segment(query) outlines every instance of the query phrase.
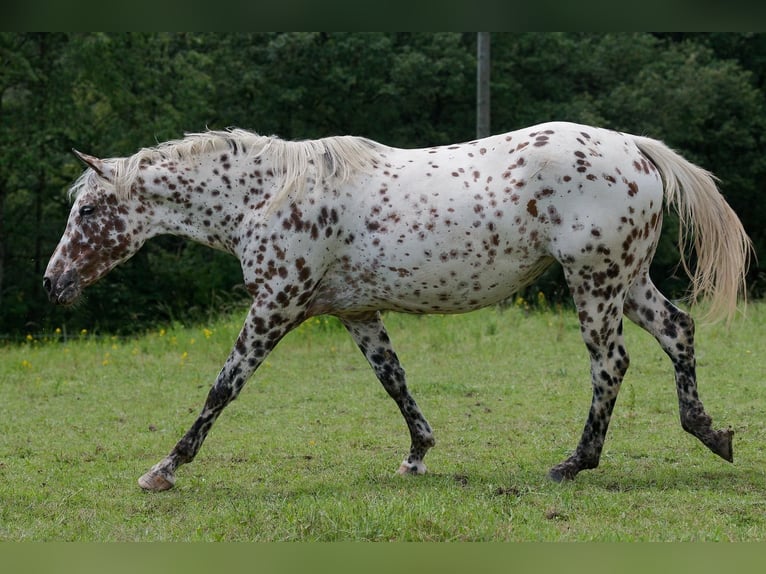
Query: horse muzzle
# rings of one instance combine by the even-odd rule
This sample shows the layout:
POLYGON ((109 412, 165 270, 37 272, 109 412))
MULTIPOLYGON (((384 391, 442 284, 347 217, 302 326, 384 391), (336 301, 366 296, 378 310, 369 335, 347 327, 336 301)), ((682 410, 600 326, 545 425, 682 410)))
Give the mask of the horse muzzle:
POLYGON ((58 305, 69 305, 75 302, 79 296, 81 291, 79 276, 75 270, 69 270, 57 275, 46 275, 43 280, 43 286, 51 302, 58 305))

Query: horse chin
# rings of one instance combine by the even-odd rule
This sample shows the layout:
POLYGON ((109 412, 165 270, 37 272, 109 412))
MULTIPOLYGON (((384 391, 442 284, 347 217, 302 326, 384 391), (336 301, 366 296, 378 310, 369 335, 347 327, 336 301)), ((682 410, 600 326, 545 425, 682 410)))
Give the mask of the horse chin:
POLYGON ((53 302, 57 305, 66 307, 74 305, 78 300, 81 294, 81 289, 76 285, 69 285, 64 288, 55 298, 53 302))
POLYGON ((82 291, 82 284, 77 274, 70 271, 62 274, 58 279, 53 282, 52 288, 49 294, 49 298, 53 304, 64 306, 72 306, 79 298, 82 291))

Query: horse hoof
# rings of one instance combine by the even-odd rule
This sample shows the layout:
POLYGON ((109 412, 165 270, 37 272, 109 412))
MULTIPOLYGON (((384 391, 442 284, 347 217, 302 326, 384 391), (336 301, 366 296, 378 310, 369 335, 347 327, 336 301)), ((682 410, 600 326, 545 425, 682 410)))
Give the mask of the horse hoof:
POLYGON ((564 483, 562 482, 573 480, 574 478, 571 473, 563 469, 557 468, 559 467, 554 467, 549 471, 548 476, 551 480, 557 483, 564 483))
POLYGON ((556 468, 553 468, 549 471, 548 476, 553 482, 560 483, 564 481, 566 477, 562 471, 556 468))
POLYGON ((168 490, 173 488, 175 481, 174 476, 151 470, 138 479, 138 483, 141 488, 148 491, 159 492, 168 490))
POLYGON ((566 461, 558 465, 557 465, 550 469, 548 476, 551 480, 557 483, 574 480, 575 476, 578 474, 579 470, 575 465, 568 461, 566 461))
POLYGON ((684 428, 698 439, 714 453, 729 462, 733 462, 733 440, 734 430, 730 428, 719 430, 713 430, 709 427, 698 430, 693 427, 690 429, 684 428))
POLYGON ((733 448, 732 441, 734 433, 733 429, 729 428, 730 429, 715 431, 714 435, 715 439, 710 447, 713 452, 728 462, 733 463, 733 448))
POLYGON ((397 471, 397 474, 402 475, 421 475, 426 473, 426 466, 422 462, 414 463, 410 463, 404 460, 397 471))

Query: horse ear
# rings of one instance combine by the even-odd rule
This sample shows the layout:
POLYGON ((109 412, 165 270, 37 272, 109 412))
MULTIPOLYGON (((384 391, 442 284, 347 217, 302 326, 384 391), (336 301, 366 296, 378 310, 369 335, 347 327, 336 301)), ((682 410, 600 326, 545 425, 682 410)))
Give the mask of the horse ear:
POLYGON ((75 149, 71 149, 75 156, 87 166, 91 168, 101 177, 109 181, 112 180, 113 173, 111 168, 102 160, 90 155, 82 153, 75 149))

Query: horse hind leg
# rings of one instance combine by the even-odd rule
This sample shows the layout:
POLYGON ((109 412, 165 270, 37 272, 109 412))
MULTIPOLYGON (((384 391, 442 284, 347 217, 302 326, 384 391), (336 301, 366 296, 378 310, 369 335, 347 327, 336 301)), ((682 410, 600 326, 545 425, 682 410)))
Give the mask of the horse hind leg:
POLYGON ((399 408, 407 424, 411 438, 411 446, 409 454, 403 461, 398 470, 398 474, 423 474, 427 471, 423 460, 427 452, 435 443, 431 428, 407 388, 404 371, 392 346, 389 337, 378 312, 366 314, 340 317, 340 319, 372 367, 378 379, 399 408))
POLYGON ((576 276, 568 272, 568 280, 578 311, 581 333, 590 355, 593 394, 590 408, 580 441, 574 453, 561 463, 553 467, 549 473, 550 478, 557 482, 574 479, 581 470, 596 468, 599 463, 608 427, 623 378, 629 364, 629 357, 624 345, 622 330, 622 308, 625 294, 605 286, 589 291, 585 277, 590 277, 589 273, 585 272, 576 276))
POLYGON ((676 307, 661 294, 645 273, 633 283, 625 303, 625 314, 634 322, 654 336, 673 363, 678 397, 681 424, 684 429, 697 438, 713 452, 729 462, 733 462, 732 436, 733 429, 716 430, 712 429, 712 418, 706 413, 698 394, 696 379, 696 365, 694 349, 694 322, 690 315, 676 307))

